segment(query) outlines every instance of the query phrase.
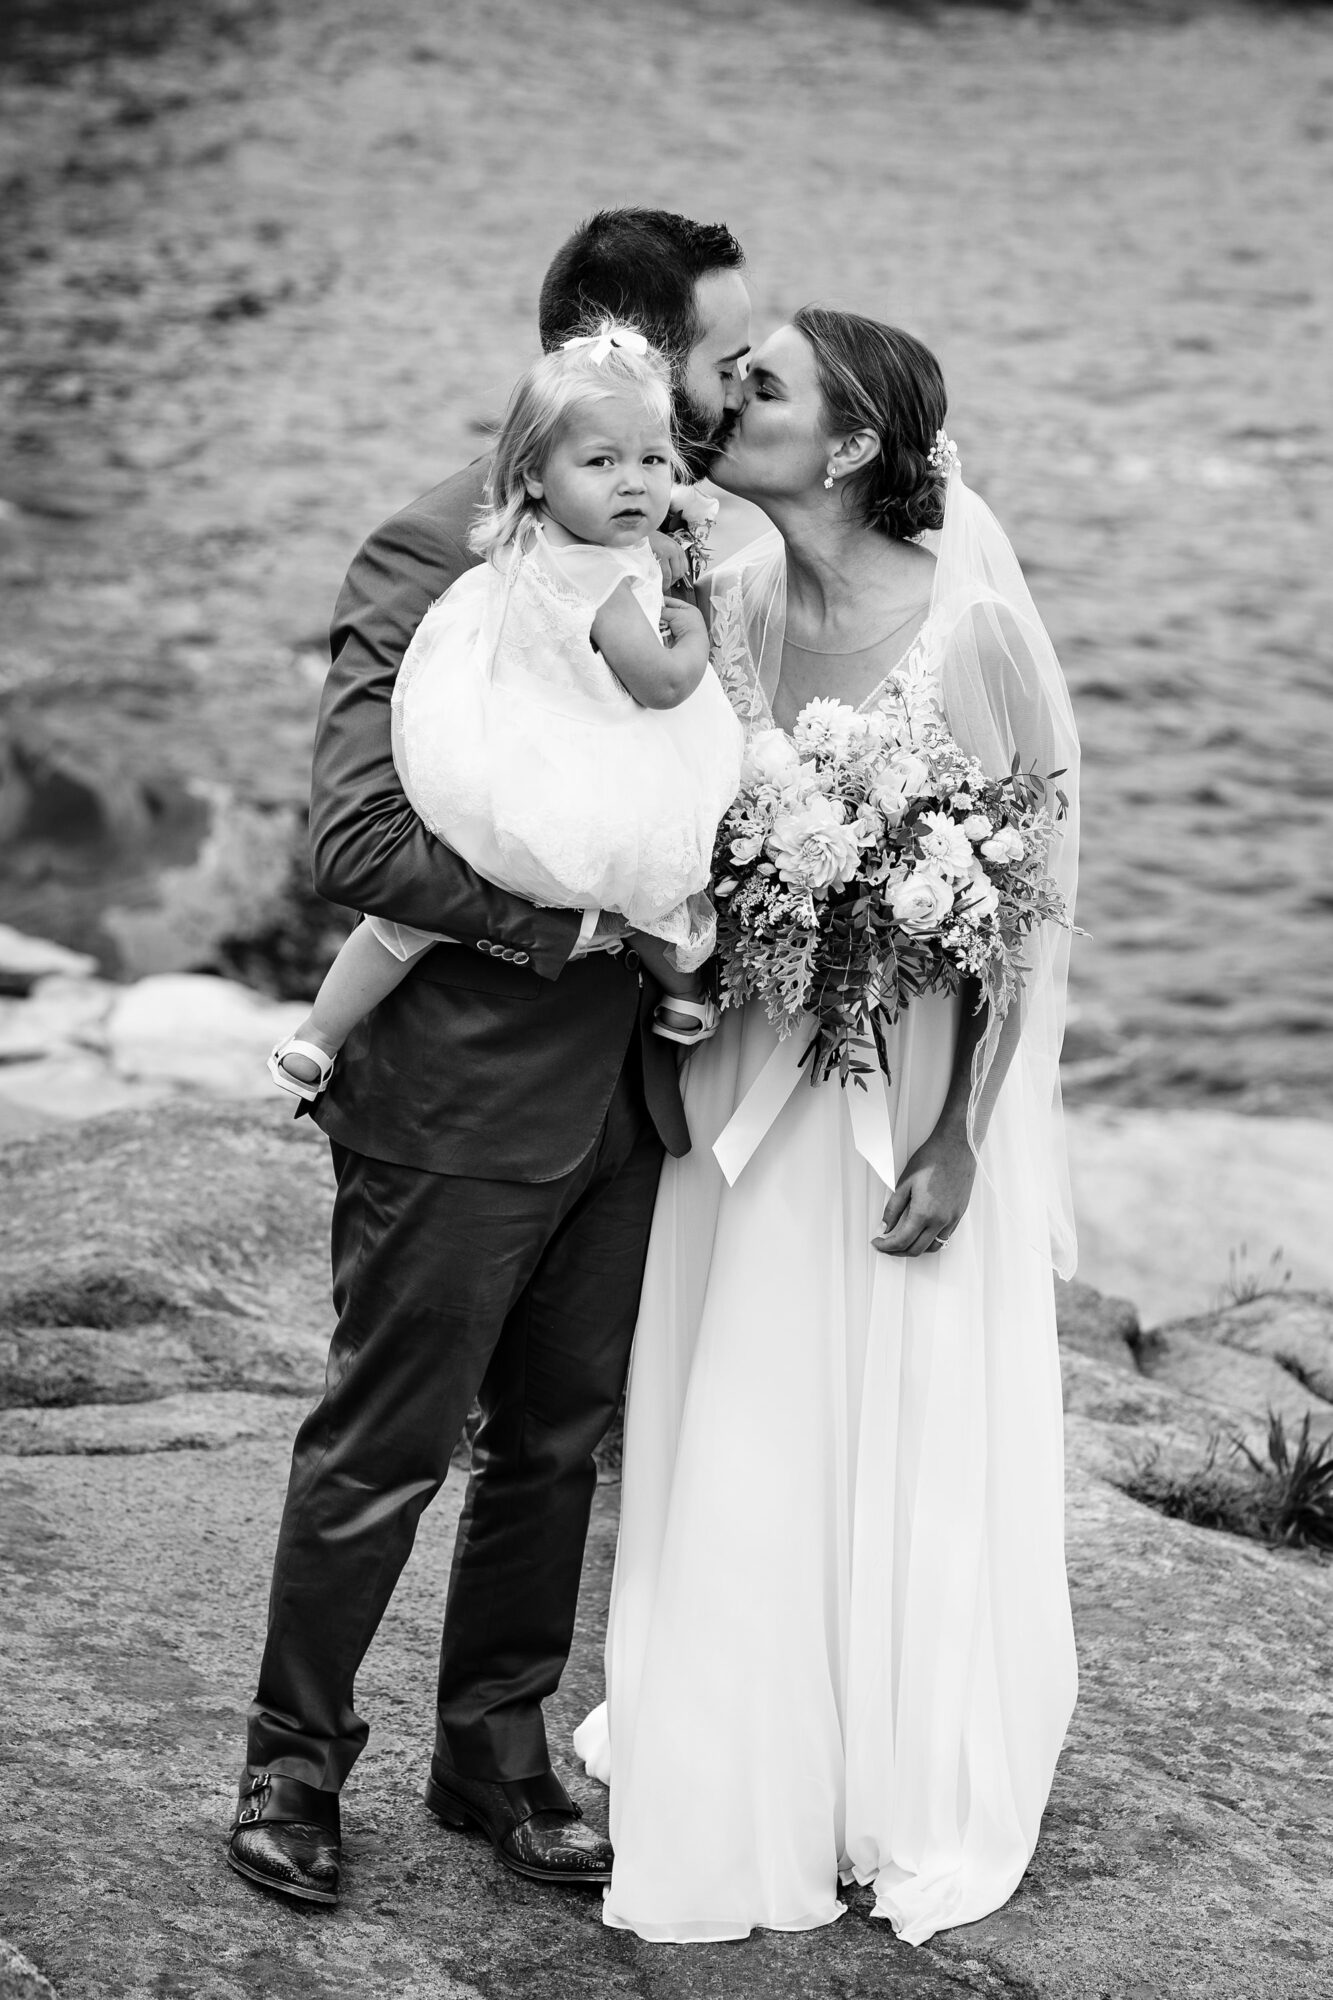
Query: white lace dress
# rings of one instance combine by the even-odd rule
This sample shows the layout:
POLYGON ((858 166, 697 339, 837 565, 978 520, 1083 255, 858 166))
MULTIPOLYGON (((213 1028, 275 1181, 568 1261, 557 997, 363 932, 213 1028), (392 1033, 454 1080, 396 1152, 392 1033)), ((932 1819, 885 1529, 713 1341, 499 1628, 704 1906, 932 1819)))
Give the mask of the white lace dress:
MULTIPOLYGON (((429 828, 489 880, 541 906, 618 910, 634 925, 677 946, 683 964, 697 963, 712 946, 712 912, 705 896, 716 826, 738 787, 742 730, 711 667, 693 693, 673 709, 649 709, 636 704, 592 645, 589 631, 599 606, 625 578, 654 629, 663 611, 660 571, 647 541, 627 550, 553 545, 538 525, 501 559, 467 571, 427 613, 408 648, 393 693, 393 752, 406 795, 429 828)), ((377 927, 400 956, 429 935, 388 925, 377 927)))
MULTIPOLYGON (((875 1908, 910 1943, 986 1915, 1010 1896, 1030 1858, 1076 1690, 1076 1665, 1064 1567, 1061 1397, 1044 1203, 1014 1069, 998 1095, 971 1204, 946 1249, 918 1260, 891 1259, 872 1250, 886 1191, 856 1147, 848 1098, 836 1082, 795 1088, 734 1186, 726 1184, 711 1147, 777 1046, 761 1008, 726 1013, 717 1039, 690 1057, 685 1098, 693 1151, 665 1163, 628 1386, 621 1524, 606 1649, 607 1700, 574 1739, 591 1773, 609 1783, 615 1862, 603 1919, 652 1940, 689 1942, 819 1926, 843 1915, 838 1880, 874 1885, 875 1908)), ((913 1003, 888 1035, 887 1107, 900 1166, 934 1128, 951 1076, 959 1002, 931 994, 913 1003)), ((744 650, 726 642, 742 621, 725 602, 713 608, 722 677, 750 726, 772 727, 772 712, 744 650)), ((929 619, 903 669, 920 685, 936 667, 929 619)))

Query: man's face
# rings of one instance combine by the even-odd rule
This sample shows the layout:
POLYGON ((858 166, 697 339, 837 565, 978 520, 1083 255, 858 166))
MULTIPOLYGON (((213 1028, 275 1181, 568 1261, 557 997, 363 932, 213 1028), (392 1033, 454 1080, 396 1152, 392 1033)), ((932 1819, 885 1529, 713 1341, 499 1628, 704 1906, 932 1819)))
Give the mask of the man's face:
POLYGON ((744 401, 740 363, 750 347, 751 306, 745 283, 737 270, 722 270, 706 274, 695 283, 695 302, 701 333, 688 356, 674 396, 680 450, 693 477, 705 476, 744 401))

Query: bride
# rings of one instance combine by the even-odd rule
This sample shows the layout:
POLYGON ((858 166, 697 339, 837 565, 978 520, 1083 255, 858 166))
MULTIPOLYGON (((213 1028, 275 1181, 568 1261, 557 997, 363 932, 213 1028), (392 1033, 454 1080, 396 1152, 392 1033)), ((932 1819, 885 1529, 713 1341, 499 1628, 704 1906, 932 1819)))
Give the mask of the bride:
MULTIPOLYGON (((778 1043, 760 1008, 725 1013, 717 1039, 690 1058, 686 1100, 694 1151, 666 1166, 657 1207, 630 1377, 620 1535, 606 1649, 607 1701, 577 1731, 576 1746, 592 1774, 608 1782, 615 1863, 604 1920, 652 1940, 699 1941, 821 1926, 843 1915, 838 1882, 874 1885, 875 1909, 911 1944, 989 1913, 1010 1896, 1030 1859, 1075 1694, 1076 1668, 1063 1556, 1061 1408, 1051 1272, 1074 1263, 1056 1080, 1069 938, 1050 925, 1031 942, 1025 991, 1004 1022, 987 1019, 968 994, 917 998, 886 1036, 892 1081, 870 1080, 900 1170, 892 1193, 861 1152, 867 1124, 837 1081, 799 1084, 759 1118, 747 1097, 778 1043)), ((805 308, 761 346, 749 370, 744 411, 713 477, 762 507, 777 527, 708 580, 715 661, 749 731, 788 729, 813 696, 872 708, 894 677, 924 679, 955 736, 997 776, 1013 759, 1055 772, 1072 803, 1049 864, 1071 908, 1076 846, 1077 746, 1064 682, 1007 540, 961 476, 942 427, 947 402, 937 362, 914 338, 855 315, 805 308)))

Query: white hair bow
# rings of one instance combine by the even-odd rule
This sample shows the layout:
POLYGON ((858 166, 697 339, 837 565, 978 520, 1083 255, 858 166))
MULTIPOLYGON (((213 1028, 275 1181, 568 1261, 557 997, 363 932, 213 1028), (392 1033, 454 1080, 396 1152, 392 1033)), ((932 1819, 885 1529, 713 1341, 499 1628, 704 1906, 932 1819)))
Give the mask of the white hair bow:
POLYGON ((635 329, 610 323, 599 334, 569 338, 562 346, 565 351, 588 347, 592 349, 590 359, 599 366, 604 362, 613 348, 622 349, 639 357, 648 353, 648 343, 644 335, 635 329))

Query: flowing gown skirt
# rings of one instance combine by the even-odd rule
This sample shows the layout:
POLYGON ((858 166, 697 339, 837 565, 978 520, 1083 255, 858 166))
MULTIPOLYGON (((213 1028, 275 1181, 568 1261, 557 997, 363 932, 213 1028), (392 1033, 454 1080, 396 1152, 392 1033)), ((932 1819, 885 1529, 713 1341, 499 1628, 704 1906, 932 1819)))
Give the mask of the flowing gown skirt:
MULTIPOLYGON (((1027 1172, 1020 1089, 1001 1091, 971 1205, 947 1249, 912 1261, 873 1251, 885 1190, 855 1149, 842 1089, 800 1083, 733 1189, 723 1179, 710 1146, 775 1045, 769 1024, 749 1008, 692 1060, 685 1097, 695 1147, 664 1170, 629 1381, 620 1536, 606 1651, 608 1697, 574 1739, 591 1772, 609 1783, 615 1865, 604 1920, 652 1940, 695 1941, 820 1926, 842 1915, 838 1879, 875 1885, 875 1907, 909 1943, 981 1917, 1008 1899, 1030 1858, 1075 1694, 1076 1670, 1063 1556, 1061 1403, 1051 1273, 1027 1172)), ((959 1003, 931 995, 910 1007, 891 1037, 890 1115, 900 1165, 933 1128, 948 1085, 959 1003)))

